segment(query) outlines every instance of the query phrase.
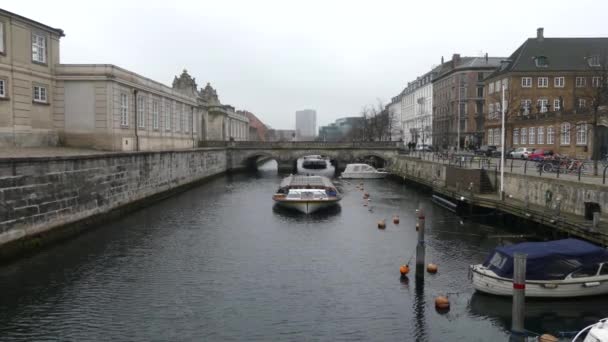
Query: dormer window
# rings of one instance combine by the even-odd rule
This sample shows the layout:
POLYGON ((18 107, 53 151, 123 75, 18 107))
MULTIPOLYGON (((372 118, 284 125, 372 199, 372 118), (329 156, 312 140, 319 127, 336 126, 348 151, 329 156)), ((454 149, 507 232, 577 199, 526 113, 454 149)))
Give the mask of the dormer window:
POLYGON ((537 56, 536 58, 535 56, 535 61, 536 67, 547 67, 548 65, 548 60, 546 56, 537 56))
POLYGON ((600 66, 600 56, 598 55, 594 55, 587 58, 587 63, 588 61, 589 66, 593 67, 597 67, 600 66))

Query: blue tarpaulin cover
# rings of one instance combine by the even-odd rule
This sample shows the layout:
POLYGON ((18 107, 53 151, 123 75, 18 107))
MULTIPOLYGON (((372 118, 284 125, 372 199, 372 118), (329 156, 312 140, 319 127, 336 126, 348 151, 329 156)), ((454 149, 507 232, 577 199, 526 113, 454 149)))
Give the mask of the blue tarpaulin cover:
POLYGON ((526 242, 507 246, 497 247, 488 257, 483 264, 501 277, 508 278, 513 278, 513 257, 515 253, 525 253, 527 256, 526 267, 526 279, 533 280, 563 279, 565 275, 581 267, 599 262, 608 261, 608 251, 606 249, 578 239, 565 239, 545 242, 526 242))

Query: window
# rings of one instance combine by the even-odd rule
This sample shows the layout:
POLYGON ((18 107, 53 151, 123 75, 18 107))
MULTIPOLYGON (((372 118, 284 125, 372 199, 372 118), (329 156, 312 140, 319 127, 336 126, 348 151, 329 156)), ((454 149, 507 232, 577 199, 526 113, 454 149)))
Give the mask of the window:
POLYGON ((587 59, 589 66, 594 67, 600 66, 600 57, 599 55, 596 55, 592 56, 587 59))
POLYGON ((192 131, 193 133, 197 133, 197 123, 198 125, 196 118, 195 114, 194 116, 194 110, 192 113, 192 131))
POLYGON ((501 108, 501 104, 498 102, 496 102, 494 106, 495 108, 495 117, 499 117, 500 116, 502 112, 501 108))
POLYGON ((490 83, 489 84, 488 89, 488 93, 491 94, 494 92, 494 83, 492 82, 490 83))
POLYGON ((586 99, 582 98, 579 98, 578 101, 577 105, 579 109, 583 109, 586 108, 586 99))
POLYGON ((538 87, 541 88, 547 88, 548 86, 548 77, 538 77, 538 87))
POLYGON ((565 145, 569 145, 570 143, 570 124, 566 122, 565 122, 561 124, 561 137, 560 144, 565 145))
POLYGON ((32 60, 36 62, 42 63, 46 63, 47 58, 46 55, 46 37, 41 35, 36 34, 32 34, 32 60))
POLYGON ((144 128, 145 126, 145 99, 143 96, 138 98, 137 118, 139 128, 144 128))
POLYGON ((183 103, 182 105, 182 110, 181 108, 182 116, 182 125, 184 132, 188 132, 189 131, 188 124, 187 116, 186 107, 183 103))
POLYGON ((522 77, 521 80, 521 87, 524 88, 531 88, 532 86, 532 78, 530 77, 522 77))
POLYGON ((47 88, 43 86, 34 86, 33 89, 33 98, 34 102, 44 103, 48 103, 47 92, 47 88))
POLYGON ((506 78, 502 80, 502 85, 503 89, 507 90, 508 88, 508 79, 506 78))
POLYGON ((477 78, 478 82, 482 82, 484 79, 484 73, 480 72, 477 74, 477 78))
POLYGON ((556 87, 563 88, 565 85, 565 78, 563 77, 555 77, 554 80, 554 87, 556 87))
POLYGON ((159 101, 154 100, 152 106, 152 123, 154 131, 159 129, 159 101))
POLYGON ((576 144, 579 145, 586 145, 587 143, 587 124, 585 123, 581 123, 583 124, 578 124, 577 128, 576 139, 576 144))
POLYGON ((513 143, 514 145, 518 145, 519 143, 519 129, 517 128, 516 127, 513 131, 513 143))
POLYGON ((2 22, 0 22, 0 53, 5 53, 4 35, 4 23, 2 22))
POLYGON ((171 122, 172 118, 171 111, 171 102, 167 101, 164 105, 165 105, 165 129, 166 131, 170 131, 171 129, 171 122))
POLYGON ((585 87, 586 85, 586 78, 584 77, 576 77, 576 87, 580 88, 581 87, 585 87))
POLYGON ((495 91, 497 92, 501 91, 501 81, 499 80, 495 82, 495 91))
POLYGON ((1 98, 5 98, 6 96, 6 80, 2 79, 0 79, 0 96, 1 98))
POLYGON ((544 127, 538 127, 537 130, 537 142, 540 146, 540 144, 544 144, 544 127))
POLYGON ((490 103, 488 106, 488 113, 489 115, 488 114, 489 119, 492 119, 494 115, 494 104, 490 103))
POLYGON ((494 129, 494 145, 501 145, 501 129, 497 128, 498 129, 494 129))
POLYGON ((494 145, 494 136, 493 129, 489 129, 488 131, 487 144, 490 145, 494 145))
POLYGON ((537 106, 539 110, 540 113, 544 113, 548 111, 548 100, 546 99, 539 99, 537 102, 537 106))
POLYGON ((477 97, 481 98, 481 97, 485 96, 483 94, 483 89, 485 88, 481 87, 477 87, 477 97))
POLYGON ((537 67, 547 67, 548 65, 548 60, 546 56, 539 56, 535 57, 535 63, 537 67))
POLYGON ((521 144, 523 145, 527 144, 527 128, 522 128, 521 131, 521 144))
POLYGON ((128 125, 128 95, 125 93, 121 93, 120 96, 120 122, 121 126, 127 127, 128 125))
POLYGON ((536 143, 535 138, 535 134, 536 132, 535 127, 530 127, 528 130, 529 137, 528 138, 529 144, 534 145, 536 143))
POLYGON ((547 144, 554 144, 554 130, 553 126, 548 126, 547 129, 547 144))
POLYGON ((554 99, 554 103, 553 105, 554 111, 560 111, 562 107, 561 104, 561 99, 554 99))
POLYGON ((595 87, 600 87, 600 79, 602 79, 598 76, 594 76, 593 78, 592 76, 592 86, 595 87))
POLYGON ((525 100, 521 100, 521 107, 523 115, 528 115, 530 114, 531 104, 531 100, 529 99, 523 99, 525 100))

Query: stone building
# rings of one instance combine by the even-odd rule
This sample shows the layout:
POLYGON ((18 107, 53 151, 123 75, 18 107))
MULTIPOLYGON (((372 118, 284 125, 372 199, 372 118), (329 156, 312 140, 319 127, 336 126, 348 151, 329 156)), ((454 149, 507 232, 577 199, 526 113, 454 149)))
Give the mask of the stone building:
POLYGON ((404 139, 404 143, 414 142, 418 145, 432 145, 433 129, 433 85, 432 81, 437 74, 439 68, 437 67, 409 83, 403 91, 401 95, 402 117, 401 121, 404 139))
POLYGON ((605 109, 608 104, 607 85, 608 38, 545 38, 543 28, 538 28, 536 37, 527 39, 502 65, 499 69, 486 79, 486 88, 485 105, 487 140, 487 144, 500 145, 501 125, 501 111, 504 106, 506 121, 506 147, 525 147, 550 149, 555 152, 573 157, 586 158, 592 157, 593 145, 593 135, 597 133, 598 153, 604 154, 608 152, 608 135, 605 109), (598 125, 593 130, 594 114, 596 103, 598 125), (502 99, 502 88, 505 88, 504 103, 502 99))
POLYGON ((402 120, 402 102, 403 92, 398 95, 392 98, 390 103, 386 107, 387 112, 389 116, 389 120, 392 120, 392 123, 394 123, 395 128, 391 128, 391 141, 400 141, 403 137, 403 130, 401 126, 402 120))
POLYGON ((222 104, 219 100, 216 90, 208 82, 205 87, 198 92, 201 103, 207 113, 208 121, 206 140, 229 141, 227 140, 243 141, 248 140, 249 132, 249 120, 244 114, 236 112, 234 107, 222 104))
POLYGON ((22 16, 0 9, 0 146, 49 146, 57 145, 59 141, 56 124, 57 113, 62 111, 62 103, 58 98, 61 94, 56 91, 55 84, 55 76, 56 66, 60 61, 59 40, 65 35, 61 29, 53 28, 22 16))
POLYGON ((86 147, 105 150, 120 150, 124 151, 147 150, 182 149, 196 147, 201 138, 200 129, 203 118, 197 102, 197 98, 183 94, 171 88, 132 72, 113 65, 101 64, 62 64, 57 67, 57 101, 64 105, 56 111, 56 123, 62 143, 68 146, 86 147))
POLYGON ((462 148, 482 145, 484 141, 484 117, 483 113, 484 95, 484 79, 490 74, 496 70, 504 58, 483 56, 485 57, 462 57, 458 54, 454 54, 451 60, 444 63, 443 59, 436 76, 432 81, 433 87, 433 147, 440 149, 457 148, 458 144, 462 148))

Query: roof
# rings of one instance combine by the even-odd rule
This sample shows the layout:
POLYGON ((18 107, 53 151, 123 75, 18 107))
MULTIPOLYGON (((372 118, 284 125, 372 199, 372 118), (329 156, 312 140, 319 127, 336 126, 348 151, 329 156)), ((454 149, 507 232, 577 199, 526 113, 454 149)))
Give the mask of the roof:
POLYGON ((32 25, 40 28, 46 30, 50 31, 60 36, 60 37, 64 37, 65 35, 63 30, 58 28, 54 28, 49 26, 33 20, 17 14, 11 12, 3 9, 0 9, 0 15, 4 15, 19 19, 24 21, 32 25))
POLYGON ((306 186, 327 187, 334 187, 330 180, 326 177, 320 176, 306 176, 292 175, 283 179, 280 186, 281 188, 286 187, 301 187, 306 186))
POLYGON ((492 70, 497 68, 501 65, 501 61, 505 60, 505 57, 460 57, 458 62, 456 66, 452 66, 452 61, 448 61, 439 66, 438 76, 433 79, 433 83, 434 82, 453 73, 460 71, 471 70, 488 69, 492 70))
POLYGON ((489 77, 493 77, 508 72, 569 71, 589 71, 590 67, 587 61, 587 58, 594 55, 605 55, 608 51, 608 38, 528 38, 523 44, 514 51, 508 59, 509 63, 500 68, 500 69, 489 77), (547 58, 547 66, 540 67, 536 66, 536 58, 541 56, 547 58))

